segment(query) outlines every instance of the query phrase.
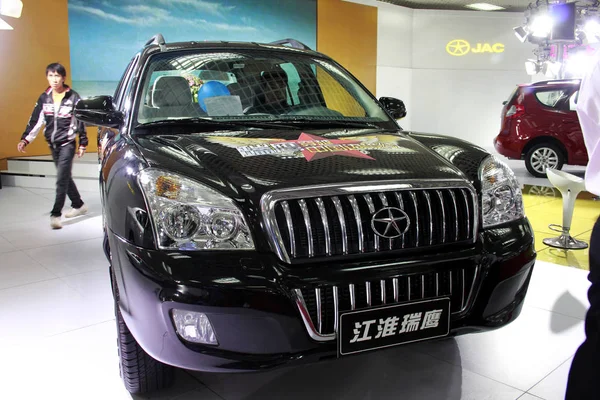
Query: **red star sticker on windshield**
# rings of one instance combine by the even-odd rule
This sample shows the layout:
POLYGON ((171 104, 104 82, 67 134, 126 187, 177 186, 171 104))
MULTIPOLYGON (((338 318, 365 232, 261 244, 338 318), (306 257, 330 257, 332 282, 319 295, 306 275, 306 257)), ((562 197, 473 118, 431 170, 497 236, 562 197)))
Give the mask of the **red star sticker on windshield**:
POLYGON ((271 144, 286 143, 297 143, 302 149, 302 153, 307 161, 311 161, 333 156, 341 156, 370 159, 375 160, 371 157, 359 150, 353 150, 351 148, 345 148, 346 145, 361 144, 362 142, 358 140, 340 139, 334 139, 332 140, 310 134, 302 133, 297 140, 289 140, 273 143, 271 144))

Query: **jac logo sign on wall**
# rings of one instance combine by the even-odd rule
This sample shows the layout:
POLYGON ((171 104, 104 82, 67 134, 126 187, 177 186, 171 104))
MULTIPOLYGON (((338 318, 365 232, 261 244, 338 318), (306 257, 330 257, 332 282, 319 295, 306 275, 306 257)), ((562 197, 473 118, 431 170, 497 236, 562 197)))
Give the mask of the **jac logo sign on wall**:
MULTIPOLYGON (((0 0, 0 15, 12 18, 20 18, 22 12, 23 4, 21 0, 0 0)), ((0 17, 0 30, 13 30, 12 26, 0 17)))
POLYGON ((489 43, 476 43, 473 47, 468 41, 460 39, 456 39, 450 41, 446 46, 446 52, 453 56, 464 56, 470 54, 500 53, 503 53, 505 49, 505 45, 500 43, 491 44, 489 43))

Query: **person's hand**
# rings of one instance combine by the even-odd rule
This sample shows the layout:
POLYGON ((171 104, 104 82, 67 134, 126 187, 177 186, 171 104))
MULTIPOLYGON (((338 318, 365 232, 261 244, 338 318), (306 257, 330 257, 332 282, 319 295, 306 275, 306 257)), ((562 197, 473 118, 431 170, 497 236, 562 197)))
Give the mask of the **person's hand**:
POLYGON ((18 143, 17 147, 18 151, 22 153, 26 153, 25 150, 26 145, 27 147, 27 143, 25 141, 22 140, 18 143))
POLYGON ((86 148, 82 146, 80 146, 77 153, 78 157, 80 158, 85 154, 86 148))

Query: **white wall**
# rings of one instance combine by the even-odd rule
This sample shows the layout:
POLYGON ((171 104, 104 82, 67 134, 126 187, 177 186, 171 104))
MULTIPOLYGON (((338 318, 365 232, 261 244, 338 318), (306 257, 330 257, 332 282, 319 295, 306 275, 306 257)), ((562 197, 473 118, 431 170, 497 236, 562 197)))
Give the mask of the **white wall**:
POLYGON ((410 130, 437 133, 462 138, 489 149, 493 148, 492 141, 499 131, 502 102, 507 99, 516 84, 529 82, 530 78, 526 73, 523 62, 532 55, 533 45, 520 43, 511 29, 520 24, 523 17, 521 13, 490 13, 467 11, 449 11, 415 10, 413 14, 413 27, 412 88, 410 100, 412 113, 410 130), (504 45, 503 53, 469 53, 463 56, 452 56, 446 52, 446 44, 457 39, 463 39, 475 47, 477 43, 493 45, 499 43, 504 45))
POLYGON ((377 84, 376 93, 377 97, 395 97, 405 101, 408 113, 407 117, 400 121, 401 125, 404 129, 411 129, 413 114, 410 110, 413 87, 413 10, 388 4, 379 5, 378 17, 378 37, 377 60, 377 84))
POLYGON ((377 97, 388 96, 400 98, 406 103, 408 116, 399 122, 403 128, 416 131, 442 134, 462 138, 489 149, 493 148, 492 140, 497 134, 500 127, 500 114, 503 103, 517 84, 531 81, 525 70, 525 61, 533 56, 533 45, 520 42, 513 33, 513 27, 520 25, 523 19, 523 13, 463 11, 415 10, 370 0, 345 0, 378 7, 378 42, 377 97), (471 53, 461 57, 452 56, 446 52, 446 44, 455 39, 465 40, 474 46, 478 43, 504 43, 504 52, 496 54, 484 53, 477 54, 471 53))
POLYGON ((505 71, 501 74, 483 70, 447 70, 415 69, 413 73, 413 92, 409 111, 413 113, 411 121, 411 130, 452 136, 467 140, 487 149, 493 149, 492 139, 498 134, 500 126, 500 115, 503 101, 507 99, 515 84, 526 78, 519 72, 505 71))

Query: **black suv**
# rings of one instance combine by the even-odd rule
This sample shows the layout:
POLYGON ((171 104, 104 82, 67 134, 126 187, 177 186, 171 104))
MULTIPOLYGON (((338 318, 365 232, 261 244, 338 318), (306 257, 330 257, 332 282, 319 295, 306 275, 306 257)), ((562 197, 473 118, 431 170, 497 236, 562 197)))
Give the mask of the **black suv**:
POLYGON ((172 383, 173 368, 221 372, 251 371, 340 357, 401 344, 497 328, 514 320, 520 313, 536 257, 532 229, 524 214, 520 187, 510 169, 482 149, 454 138, 403 131, 396 121, 407 114, 401 101, 389 97, 378 100, 340 64, 292 39, 270 44, 222 42, 167 43, 158 34, 132 58, 113 97, 105 96, 79 101, 75 117, 88 124, 100 126, 101 158, 100 180, 106 253, 109 260, 115 304, 121 371, 127 389, 134 394, 159 389, 172 383))

